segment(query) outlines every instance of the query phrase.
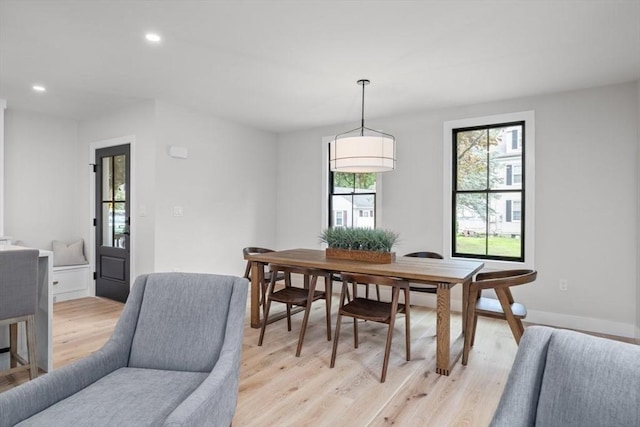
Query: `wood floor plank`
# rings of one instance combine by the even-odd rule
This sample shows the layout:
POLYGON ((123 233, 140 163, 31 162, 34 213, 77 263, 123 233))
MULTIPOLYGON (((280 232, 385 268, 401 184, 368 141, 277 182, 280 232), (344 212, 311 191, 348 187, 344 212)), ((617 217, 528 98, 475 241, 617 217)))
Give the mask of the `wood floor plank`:
MULTIPOLYGON (((392 426, 487 426, 496 407, 510 369, 517 347, 506 322, 483 318, 479 319, 476 341, 466 367, 457 362, 449 377, 436 375, 436 314, 431 308, 411 307, 412 361, 406 362, 404 350, 404 320, 396 321, 386 383, 379 383, 387 325, 364 321, 359 326, 360 344, 358 350, 353 348, 353 328, 350 318, 343 322, 335 368, 329 368, 332 342, 326 340, 323 303, 313 306, 301 357, 296 358, 295 353, 302 314, 294 316, 291 333, 287 331, 285 320, 268 325, 263 346, 257 347, 259 330, 250 328, 249 310, 246 316, 237 411, 233 421, 234 426, 392 426)), ((102 298, 83 298, 54 304, 54 367, 58 368, 86 356, 100 348, 110 336, 123 308, 122 304, 102 298)), ((0 376, 0 393, 28 380, 28 373, 0 376)), ((461 316, 454 312, 451 323, 452 335, 460 333, 461 316)), ((335 328, 335 309, 331 324, 335 328)))

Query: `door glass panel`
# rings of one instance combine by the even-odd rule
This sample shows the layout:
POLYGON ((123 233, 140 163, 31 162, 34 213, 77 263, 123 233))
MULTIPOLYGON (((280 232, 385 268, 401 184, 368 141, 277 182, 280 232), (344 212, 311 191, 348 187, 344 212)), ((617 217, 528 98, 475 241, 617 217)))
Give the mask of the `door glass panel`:
POLYGON ((102 232, 102 246, 121 248, 126 248, 126 233, 128 233, 126 217, 126 202, 127 198, 126 191, 126 155, 116 155, 118 156, 104 157, 102 160, 102 223, 103 227, 102 232))
POLYGON ((118 155, 113 158, 114 164, 114 201, 126 201, 126 160, 125 155, 118 155))
POLYGON ((112 198, 113 181, 112 170, 112 157, 104 157, 102 160, 102 201, 110 201, 112 198))
POLYGON ((126 216, 125 203, 114 203, 115 208, 113 225, 114 233, 114 242, 113 246, 119 248, 125 248, 125 232, 128 232, 127 227, 126 220, 126 216))
POLYGON ((112 203, 102 203, 102 210, 102 246, 113 246, 113 241, 114 219, 113 214, 112 203))

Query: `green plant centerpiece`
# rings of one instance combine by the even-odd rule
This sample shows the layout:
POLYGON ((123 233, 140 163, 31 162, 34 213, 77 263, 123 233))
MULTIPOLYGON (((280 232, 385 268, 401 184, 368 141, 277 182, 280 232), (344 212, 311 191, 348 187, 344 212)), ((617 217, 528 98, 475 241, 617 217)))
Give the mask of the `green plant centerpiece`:
POLYGON ((320 236, 320 240, 328 245, 326 252, 326 258, 347 259, 378 263, 391 263, 395 261, 395 253, 391 251, 392 247, 398 240, 398 234, 392 231, 367 228, 356 228, 335 227, 324 230, 320 236))

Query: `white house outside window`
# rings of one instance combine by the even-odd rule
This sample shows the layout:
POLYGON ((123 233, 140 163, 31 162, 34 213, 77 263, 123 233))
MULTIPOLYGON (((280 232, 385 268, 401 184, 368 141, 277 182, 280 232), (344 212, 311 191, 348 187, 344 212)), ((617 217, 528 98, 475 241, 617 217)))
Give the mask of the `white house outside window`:
POLYGON ((373 173, 353 173, 333 172, 329 171, 329 227, 350 227, 375 228, 376 184, 377 174, 373 173))

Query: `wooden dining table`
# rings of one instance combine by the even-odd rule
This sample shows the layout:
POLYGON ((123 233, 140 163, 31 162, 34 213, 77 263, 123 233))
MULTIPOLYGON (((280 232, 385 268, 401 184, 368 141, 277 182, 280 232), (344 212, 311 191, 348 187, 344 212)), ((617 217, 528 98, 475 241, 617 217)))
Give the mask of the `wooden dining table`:
POLYGON ((263 266, 269 263, 318 269, 334 273, 357 273, 406 279, 414 283, 437 284, 437 300, 436 374, 448 375, 462 353, 464 336, 466 305, 468 301, 469 286, 473 276, 485 266, 482 262, 434 259, 410 257, 397 257, 393 263, 385 264, 327 258, 324 250, 302 249, 292 249, 266 253, 245 255, 245 259, 252 262, 250 299, 251 309, 251 326, 258 329, 261 325, 260 302, 260 284, 263 280, 263 266), (463 284, 463 317, 461 334, 451 344, 451 304, 450 289, 457 284, 463 284))

